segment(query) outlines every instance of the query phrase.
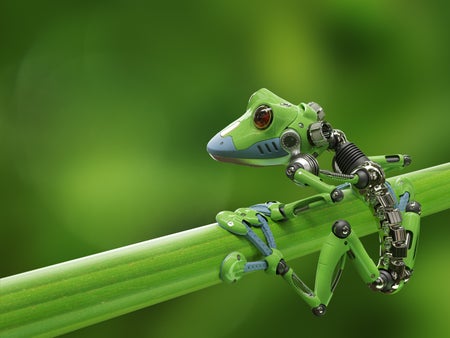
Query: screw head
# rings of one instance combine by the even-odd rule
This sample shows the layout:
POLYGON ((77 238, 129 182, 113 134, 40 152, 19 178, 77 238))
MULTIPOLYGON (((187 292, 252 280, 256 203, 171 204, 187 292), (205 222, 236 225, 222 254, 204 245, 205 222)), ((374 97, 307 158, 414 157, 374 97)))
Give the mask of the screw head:
POLYGON ((324 304, 320 304, 320 305, 312 309, 313 314, 317 316, 323 316, 325 314, 326 310, 326 306, 324 304))
POLYGON ((346 238, 350 235, 351 231, 351 228, 347 221, 343 220, 339 220, 335 222, 332 227, 332 231, 337 237, 342 239, 346 238))
POLYGON ((331 193, 331 198, 333 201, 334 202, 339 202, 344 198, 344 194, 342 190, 338 189, 334 189, 331 193))

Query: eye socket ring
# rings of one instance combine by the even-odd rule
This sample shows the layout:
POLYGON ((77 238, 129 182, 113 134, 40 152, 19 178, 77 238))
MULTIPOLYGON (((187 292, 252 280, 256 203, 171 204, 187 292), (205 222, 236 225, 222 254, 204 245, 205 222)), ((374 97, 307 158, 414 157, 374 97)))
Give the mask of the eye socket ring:
POLYGON ((273 112, 271 108, 269 106, 265 105, 261 105, 255 110, 253 118, 254 124, 257 129, 261 129, 261 130, 265 129, 270 126, 271 123, 273 118, 273 112))

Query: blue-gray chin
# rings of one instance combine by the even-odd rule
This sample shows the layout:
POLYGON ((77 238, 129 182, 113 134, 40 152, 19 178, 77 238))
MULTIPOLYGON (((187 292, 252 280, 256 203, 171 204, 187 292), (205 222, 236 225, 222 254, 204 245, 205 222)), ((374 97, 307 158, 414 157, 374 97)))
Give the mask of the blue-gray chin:
POLYGON ((242 150, 237 150, 234 144, 231 136, 222 137, 219 132, 207 143, 207 150, 211 157, 217 161, 234 163, 243 165, 256 166, 260 166, 283 165, 289 163, 289 154, 281 147, 279 138, 275 138, 258 142, 247 148, 242 150))

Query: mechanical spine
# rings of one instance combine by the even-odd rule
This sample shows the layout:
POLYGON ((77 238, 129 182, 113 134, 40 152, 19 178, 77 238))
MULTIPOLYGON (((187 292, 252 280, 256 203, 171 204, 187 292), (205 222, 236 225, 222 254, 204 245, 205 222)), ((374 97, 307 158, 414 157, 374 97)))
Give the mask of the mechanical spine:
POLYGON ((407 256, 407 236, 405 228, 402 225, 402 214, 396 206, 395 198, 386 185, 385 179, 385 175, 381 166, 372 161, 354 144, 350 142, 343 143, 337 143, 336 149, 335 162, 340 171, 345 174, 360 173, 364 173, 363 186, 359 183, 354 186, 369 205, 375 217, 379 220, 380 254, 380 258, 378 264, 378 268, 387 272, 389 274, 383 273, 374 283, 375 289, 384 292, 394 292, 400 285, 400 281, 407 281, 411 273, 411 269, 405 265, 404 260, 407 256))

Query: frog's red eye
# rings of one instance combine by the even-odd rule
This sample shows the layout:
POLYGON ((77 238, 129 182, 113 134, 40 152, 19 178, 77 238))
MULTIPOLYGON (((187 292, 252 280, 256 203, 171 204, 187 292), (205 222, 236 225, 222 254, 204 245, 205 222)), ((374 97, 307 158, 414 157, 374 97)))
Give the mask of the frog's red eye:
POLYGON ((256 128, 260 129, 264 129, 268 127, 271 123, 273 118, 273 113, 271 108, 265 105, 261 105, 255 110, 253 119, 255 124, 256 128))

